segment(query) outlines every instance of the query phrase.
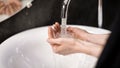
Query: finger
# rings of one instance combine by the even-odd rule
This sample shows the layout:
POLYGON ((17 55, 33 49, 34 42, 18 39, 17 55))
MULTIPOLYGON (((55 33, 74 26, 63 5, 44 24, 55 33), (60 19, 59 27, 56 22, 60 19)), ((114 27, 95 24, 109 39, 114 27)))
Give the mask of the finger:
POLYGON ((22 5, 19 6, 19 4, 17 8, 18 10, 16 11, 19 11, 22 7, 22 5))
POLYGON ((7 6, 5 6, 4 9, 4 14, 8 15, 7 14, 7 6))
POLYGON ((59 34, 61 32, 61 28, 59 23, 57 21, 55 24, 57 28, 59 34))
POLYGON ((60 25, 57 21, 55 24, 58 31, 59 30, 60 32, 60 25))
POLYGON ((5 5, 3 1, 0 1, 0 14, 4 14, 4 9, 5 5))
POLYGON ((57 29, 56 25, 54 24, 53 23, 53 27, 56 34, 58 30, 57 29))
POLYGON ((52 28, 53 27, 48 27, 48 38, 54 38, 54 32, 52 28))
POLYGON ((18 0, 8 0, 8 3, 7 4, 13 8, 11 9, 15 12, 19 10, 17 9, 20 9, 21 5, 21 2, 18 0))
POLYGON ((19 6, 21 6, 21 1, 19 0, 15 0, 14 3, 19 6))
POLYGON ((20 10, 21 6, 21 4, 16 2, 12 5, 16 5, 13 7, 15 8, 15 12, 19 10, 20 10))
POLYGON ((12 15, 13 13, 11 7, 12 6, 6 5, 6 9, 5 10, 7 15, 12 15))
POLYGON ((9 9, 8 5, 6 5, 4 11, 5 9, 5 14, 8 15, 10 15, 9 9))
POLYGON ((10 3, 9 5, 11 6, 13 11, 15 12, 19 9, 17 9, 17 5, 14 3, 10 3))
POLYGON ((14 13, 14 9, 13 11, 12 6, 8 6, 9 8, 10 15, 14 13))
POLYGON ((54 23, 56 24, 53 24, 54 32, 55 32, 55 36, 57 39, 60 35, 60 25, 58 23, 54 23))
POLYGON ((13 7, 11 4, 7 3, 6 5, 8 10, 10 11, 10 14, 8 15, 10 15, 14 12, 13 7), (13 11, 13 12, 12 13, 12 11, 13 11))
POLYGON ((4 11, 5 7, 1 7, 3 8, 0 8, 0 14, 4 14, 4 11))

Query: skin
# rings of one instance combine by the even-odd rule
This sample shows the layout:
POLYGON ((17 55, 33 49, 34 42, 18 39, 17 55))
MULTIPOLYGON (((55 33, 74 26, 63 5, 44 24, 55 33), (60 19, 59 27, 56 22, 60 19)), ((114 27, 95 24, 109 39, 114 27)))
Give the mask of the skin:
POLYGON ((15 13, 16 12, 21 9, 22 4, 21 4, 20 0, 9 0, 3 1, 5 0, 0 0, 0 14, 3 15, 3 14, 7 15, 11 15, 15 13))
POLYGON ((100 34, 102 35, 91 34, 86 31, 79 28, 73 27, 68 27, 67 30, 68 34, 72 36, 69 38, 67 37, 63 38, 59 37, 60 33, 60 25, 57 23, 56 23, 52 26, 48 27, 48 40, 47 40, 48 42, 51 46, 54 52, 59 54, 66 55, 76 53, 83 53, 97 57, 99 57, 99 54, 100 56, 102 49, 103 51, 104 45, 106 43, 106 39, 110 36, 108 35, 104 35, 100 34))

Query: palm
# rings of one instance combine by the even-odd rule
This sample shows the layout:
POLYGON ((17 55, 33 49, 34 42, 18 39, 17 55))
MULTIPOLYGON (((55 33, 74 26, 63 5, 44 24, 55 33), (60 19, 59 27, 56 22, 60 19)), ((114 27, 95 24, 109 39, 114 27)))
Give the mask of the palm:
POLYGON ((84 40, 86 39, 86 35, 89 34, 88 32, 79 28, 73 27, 68 27, 67 29, 70 34, 75 38, 79 39, 84 40))

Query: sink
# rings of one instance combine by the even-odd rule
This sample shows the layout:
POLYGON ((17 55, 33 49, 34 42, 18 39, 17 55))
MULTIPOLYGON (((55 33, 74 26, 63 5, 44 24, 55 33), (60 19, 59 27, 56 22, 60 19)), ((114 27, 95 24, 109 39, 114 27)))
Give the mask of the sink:
MULTIPOLYGON (((41 27, 28 30, 24 31, 13 36, 9 38, 0 45, 0 68, 94 68, 95 64, 96 64, 97 58, 95 58, 95 57, 80 53, 68 55, 66 56, 60 55, 53 53, 53 52, 50 45, 48 44, 46 40, 47 38, 47 26, 43 27, 41 27)), ((110 33, 110 31, 93 27, 84 26, 70 25, 71 26, 79 27, 88 31, 89 32, 99 34, 106 33, 110 33)))

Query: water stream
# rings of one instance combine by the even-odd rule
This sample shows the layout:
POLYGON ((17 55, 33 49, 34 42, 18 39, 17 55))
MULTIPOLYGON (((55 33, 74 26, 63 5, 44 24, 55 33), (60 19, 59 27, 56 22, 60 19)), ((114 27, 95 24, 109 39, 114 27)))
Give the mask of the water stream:
POLYGON ((71 1, 72 0, 64 0, 62 7, 61 14, 61 32, 60 37, 66 37, 67 35, 66 26, 67 28, 67 17, 69 5, 71 1))

